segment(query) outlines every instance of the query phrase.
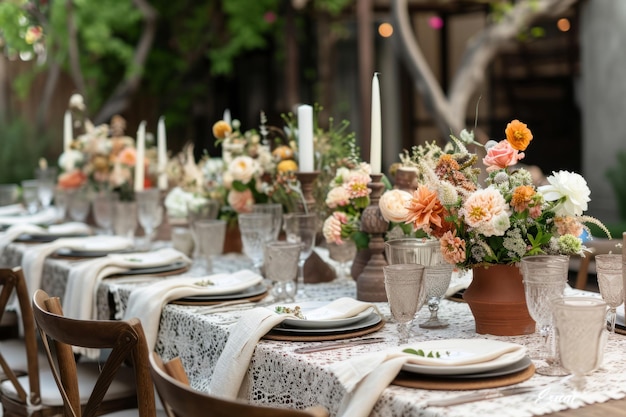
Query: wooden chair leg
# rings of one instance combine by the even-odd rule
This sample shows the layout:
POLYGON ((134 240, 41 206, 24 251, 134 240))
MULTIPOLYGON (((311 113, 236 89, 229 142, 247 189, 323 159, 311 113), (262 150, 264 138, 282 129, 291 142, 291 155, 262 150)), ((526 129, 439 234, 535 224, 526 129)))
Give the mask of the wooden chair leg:
POLYGON ((583 290, 585 289, 588 281, 588 273, 590 262, 593 256, 594 255, 588 253, 581 261, 575 285, 575 288, 583 290))

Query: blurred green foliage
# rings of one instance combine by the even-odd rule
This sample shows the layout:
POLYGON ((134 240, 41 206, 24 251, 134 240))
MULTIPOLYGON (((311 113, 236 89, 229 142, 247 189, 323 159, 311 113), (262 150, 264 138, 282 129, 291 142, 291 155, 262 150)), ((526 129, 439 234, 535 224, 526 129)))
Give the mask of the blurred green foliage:
MULTIPOLYGON (((39 158, 48 155, 48 144, 52 143, 51 138, 46 135, 38 134, 35 130, 33 124, 23 120, 15 120, 0 126, 0 133, 2 146, 0 149, 0 183, 19 183, 21 180, 34 178, 34 172, 38 164, 39 158)), ((47 160, 50 166, 56 165, 57 160, 47 160)))
POLYGON ((607 178, 612 186, 617 201, 619 217, 621 221, 626 222, 626 151, 621 150, 617 153, 616 157, 617 161, 616 165, 609 168, 605 173, 606 178, 607 178))

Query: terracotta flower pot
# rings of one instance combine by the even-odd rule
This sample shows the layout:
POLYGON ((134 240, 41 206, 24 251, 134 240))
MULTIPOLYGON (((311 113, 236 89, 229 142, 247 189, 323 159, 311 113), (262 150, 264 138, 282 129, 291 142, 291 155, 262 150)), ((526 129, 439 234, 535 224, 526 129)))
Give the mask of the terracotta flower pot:
POLYGON ((476 322, 476 332, 480 334, 487 334, 507 336, 530 334, 535 333, 535 323, 529 314, 526 303, 525 293, 521 273, 518 267, 513 265, 494 265, 488 268, 480 267, 473 269, 473 278, 472 282, 463 295, 464 300, 468 303, 476 322))

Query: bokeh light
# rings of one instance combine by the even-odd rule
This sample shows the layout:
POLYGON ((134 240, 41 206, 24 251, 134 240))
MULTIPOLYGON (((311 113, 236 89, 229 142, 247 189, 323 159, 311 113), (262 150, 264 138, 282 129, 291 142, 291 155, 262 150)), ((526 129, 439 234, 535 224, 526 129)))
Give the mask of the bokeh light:
POLYGON ((437 16, 433 16, 428 19, 428 23, 430 27, 437 30, 441 29, 444 25, 443 19, 441 17, 437 16))
POLYGON ((386 23, 386 22, 379 25, 378 30, 379 35, 386 38, 392 36, 393 32, 393 26, 389 23, 386 23))
POLYGON ((565 18, 562 18, 557 21, 557 27, 560 31, 565 32, 569 31, 571 27, 571 25, 569 19, 565 18))

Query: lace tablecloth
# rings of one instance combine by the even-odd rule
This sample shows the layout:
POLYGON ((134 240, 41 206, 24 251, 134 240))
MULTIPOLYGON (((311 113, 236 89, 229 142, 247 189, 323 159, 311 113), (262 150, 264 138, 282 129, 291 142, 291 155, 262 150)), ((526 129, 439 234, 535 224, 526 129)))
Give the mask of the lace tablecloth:
MULTIPOLYGON (((482 415, 505 416, 532 416, 626 397, 626 336, 610 334, 606 348, 603 368, 588 376, 585 391, 578 395, 567 386, 564 378, 536 375, 520 385, 540 388, 531 393, 444 408, 423 406, 426 400, 452 397, 468 391, 434 391, 390 386, 382 394, 372 412, 372 417, 411 416, 455 416, 482 415)), ((327 407, 334 416, 347 393, 330 370, 330 364, 358 355, 391 347, 398 343, 395 325, 387 324, 376 335, 384 336, 387 342, 308 354, 295 354, 294 349, 311 343, 262 340, 257 346, 248 373, 248 397, 251 402, 301 408, 317 404, 327 407)), ((214 367, 228 337, 231 326, 242 313, 236 310, 222 313, 206 313, 203 306, 185 306, 169 304, 163 310, 156 350, 166 359, 180 355, 194 388, 206 390, 214 367)), ((456 338, 481 338, 510 341, 526 345, 532 358, 542 349, 541 341, 537 335, 506 337, 475 334, 473 319, 466 304, 443 300, 439 315, 450 322, 450 326, 444 329, 430 330, 418 328, 416 324, 427 319, 428 311, 424 308, 415 321, 413 342, 426 340, 456 338)), ((128 277, 104 280, 99 290, 98 309, 100 318, 121 317, 133 286, 147 284, 152 279, 128 277)), ((63 296, 64 280, 72 263, 64 260, 48 259, 45 264, 43 286, 50 294, 63 296)), ((330 300, 343 296, 355 296, 356 292, 354 282, 306 285, 309 297, 315 300, 330 300)), ((219 271, 232 271, 245 266, 247 261, 232 255, 215 263, 219 271)), ((20 245, 10 245, 0 259, 5 266, 18 265, 21 255, 20 245)), ((388 317, 389 313, 386 303, 378 303, 380 311, 388 317)), ((202 274, 192 269, 186 275, 202 274)))

